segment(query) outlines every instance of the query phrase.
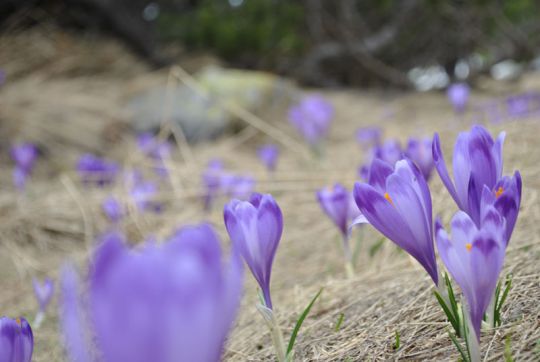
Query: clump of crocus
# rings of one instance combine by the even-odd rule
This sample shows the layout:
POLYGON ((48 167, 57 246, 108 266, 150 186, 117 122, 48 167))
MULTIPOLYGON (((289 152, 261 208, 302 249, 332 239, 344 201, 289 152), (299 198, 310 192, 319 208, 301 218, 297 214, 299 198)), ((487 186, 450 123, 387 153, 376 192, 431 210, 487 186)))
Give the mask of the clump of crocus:
POLYGON ((153 168, 156 173, 161 176, 167 176, 168 173, 165 164, 166 159, 170 158, 172 146, 169 142, 165 140, 161 140, 150 133, 143 133, 137 136, 137 144, 142 153, 150 159, 154 163, 153 168))
POLYGON ((115 196, 109 196, 102 202, 101 207, 104 213, 110 221, 114 223, 118 223, 124 216, 125 212, 124 208, 122 204, 115 196))
POLYGON ((358 207, 365 219, 358 222, 367 221, 374 227, 417 260, 428 273, 436 285, 438 284, 438 275, 433 243, 432 206, 430 191, 422 173, 411 161, 406 159, 398 161, 394 167, 379 159, 375 159, 371 164, 368 183, 356 183, 354 189, 354 197, 358 207))
POLYGON ((467 84, 463 83, 455 83, 448 87, 447 92, 447 96, 449 101, 453 107, 456 113, 462 113, 465 111, 469 98, 470 92, 470 88, 467 84))
POLYGON ((0 361, 5 362, 30 362, 32 359, 34 345, 33 332, 28 322, 23 318, 12 319, 7 317, 0 317, 0 361))
POLYGON ((33 286, 34 294, 38 303, 39 307, 38 313, 37 313, 33 324, 36 329, 39 328, 44 319, 46 309, 50 302, 53 296, 54 292, 54 284, 53 280, 49 278, 45 278, 42 284, 39 280, 33 278, 33 286))
POLYGON ((349 241, 349 226, 354 219, 361 214, 353 200, 352 195, 343 185, 336 183, 333 188, 325 188, 318 191, 317 196, 318 201, 322 209, 325 213, 334 223, 338 228, 341 234, 345 257, 345 265, 348 276, 352 276, 354 272, 353 257, 349 241))
POLYGON ((11 147, 11 157, 15 164, 15 167, 13 171, 13 182, 16 188, 21 191, 25 189, 26 182, 32 171, 36 160, 38 156, 38 151, 37 147, 33 144, 28 142, 16 144, 11 147))
POLYGON ((356 134, 356 139, 362 148, 367 150, 380 144, 381 140, 382 132, 381 128, 376 126, 367 126, 369 127, 364 127, 357 129, 356 134))
POLYGON ((279 154, 279 149, 277 145, 272 144, 268 144, 262 146, 257 149, 257 155, 269 172, 273 172, 275 170, 279 154))
POLYGON ((219 361, 224 344, 236 315, 242 292, 242 263, 235 253, 224 263, 218 238, 210 225, 203 225, 182 228, 162 246, 150 241, 134 249, 130 249, 120 234, 115 233, 107 234, 94 252, 87 283, 80 284, 74 268, 66 267, 62 274, 61 320, 67 353, 70 361, 93 361, 92 356, 99 356, 102 361, 131 361, 135 362, 152 361, 174 362, 179 361, 219 361), (81 285, 89 285, 86 293, 80 293, 81 285))
MULTIPOLYGON (((224 222, 233 244, 242 256, 262 290, 261 303, 258 307, 271 333, 278 362, 292 361, 293 349, 296 333, 293 334, 286 350, 283 336, 276 319, 270 291, 270 280, 273 262, 281 237, 283 229, 283 216, 280 208, 271 195, 254 193, 248 201, 232 200, 224 207, 224 222)), ((304 319, 321 292, 319 292, 308 306, 297 323, 295 330, 298 331, 304 319)))
POLYGON ((506 244, 504 237, 504 219, 493 206, 488 206, 483 216, 482 227, 478 228, 469 216, 464 211, 458 211, 454 216, 451 224, 452 240, 445 231, 440 220, 436 221, 436 234, 438 251, 444 264, 456 282, 460 285, 468 304, 471 321, 476 337, 479 341, 481 324, 483 318, 493 297, 504 259, 506 244))
POLYGON ((480 204, 482 192, 484 185, 496 192, 495 187, 502 176, 503 164, 502 151, 505 133, 501 132, 495 141, 486 129, 481 126, 473 126, 470 132, 463 132, 459 134, 454 148, 453 161, 453 167, 454 183, 450 178, 441 149, 439 135, 435 134, 433 141, 433 159, 440 178, 459 208, 465 212, 474 220, 476 224, 480 226, 480 204))
POLYGON ((98 186, 103 186, 112 183, 115 179, 120 169, 119 165, 114 162, 99 157, 92 154, 84 154, 78 160, 76 168, 79 175, 83 183, 90 185, 90 184, 94 184, 98 186))
POLYGON ((407 147, 405 154, 410 160, 414 162, 421 171, 427 182, 430 178, 433 170, 435 166, 433 161, 432 144, 432 138, 425 138, 421 139, 415 138, 410 138, 408 142, 407 147))
POLYGON ((320 146, 321 141, 326 137, 334 114, 334 108, 326 99, 318 95, 311 95, 304 98, 297 104, 291 107, 288 114, 290 122, 298 131, 310 146, 314 149, 320 146))

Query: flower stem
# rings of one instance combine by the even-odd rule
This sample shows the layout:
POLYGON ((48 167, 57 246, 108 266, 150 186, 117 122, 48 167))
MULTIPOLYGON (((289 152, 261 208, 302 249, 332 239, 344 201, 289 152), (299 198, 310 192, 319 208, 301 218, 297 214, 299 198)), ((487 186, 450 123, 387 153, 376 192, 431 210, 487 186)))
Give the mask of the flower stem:
POLYGON ((345 257, 345 268, 348 279, 354 277, 355 271, 354 273, 353 256, 350 247, 348 237, 349 236, 345 235, 343 237, 343 245, 345 257))
POLYGON ((282 332, 278 325, 277 321, 273 313, 272 316, 271 323, 267 323, 269 327, 277 358, 278 362, 286 362, 286 351, 282 332))

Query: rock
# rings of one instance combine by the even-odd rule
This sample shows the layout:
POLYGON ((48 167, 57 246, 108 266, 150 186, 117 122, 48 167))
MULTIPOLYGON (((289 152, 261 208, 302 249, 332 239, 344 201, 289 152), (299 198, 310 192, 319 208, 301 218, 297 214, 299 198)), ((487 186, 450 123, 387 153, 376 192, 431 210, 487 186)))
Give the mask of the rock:
POLYGON ((191 88, 182 85, 173 89, 167 89, 166 85, 162 85, 148 89, 136 95, 128 101, 128 109, 132 116, 132 125, 138 132, 154 131, 159 128, 164 118, 164 112, 168 113, 167 118, 182 129, 188 141, 195 142, 213 139, 226 131, 236 129, 237 121, 218 102, 230 102, 247 110, 260 114, 264 113, 269 109, 289 102, 296 90, 289 82, 277 76, 263 72, 225 69, 215 66, 205 68, 194 76, 198 83, 202 87, 211 95, 209 98, 199 94, 191 88))

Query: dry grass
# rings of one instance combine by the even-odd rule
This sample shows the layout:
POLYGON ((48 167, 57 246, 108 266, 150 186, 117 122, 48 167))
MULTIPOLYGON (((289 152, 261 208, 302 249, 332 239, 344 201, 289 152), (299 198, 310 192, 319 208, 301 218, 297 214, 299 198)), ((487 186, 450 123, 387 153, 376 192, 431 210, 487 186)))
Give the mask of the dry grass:
MULTIPOLYGON (((373 259, 368 256, 368 248, 379 239, 378 234, 368 228, 363 232, 362 248, 355 278, 345 278, 335 227, 323 215, 315 200, 314 191, 323 186, 339 181, 351 187, 356 178, 356 166, 364 159, 354 140, 353 133, 357 126, 378 123, 383 126, 387 137, 397 137, 403 141, 409 136, 440 132, 446 152, 450 151, 458 131, 469 127, 469 122, 454 118, 442 94, 413 94, 393 96, 345 91, 326 92, 335 105, 337 113, 323 160, 307 160, 299 153, 283 151, 276 173, 270 178, 255 158, 255 146, 268 137, 247 128, 241 133, 212 143, 189 147, 175 153, 170 163, 171 179, 160 195, 168 207, 161 216, 131 213, 123 226, 133 240, 141 240, 147 235, 166 236, 178 226, 204 220, 212 222, 226 241, 220 208, 226 200, 219 200, 211 214, 203 214, 200 204, 200 174, 208 160, 217 156, 222 157, 230 169, 254 174, 258 181, 258 192, 272 192, 284 211, 285 229, 274 267, 272 288, 274 304, 287 338, 297 317, 314 294, 323 286, 325 291, 305 323, 297 341, 296 356, 298 360, 315 361, 406 360, 456 360, 458 356, 446 333, 446 324, 432 294, 433 287, 425 272, 407 256, 387 241, 373 259), (395 351, 392 347, 396 330, 401 334, 401 348, 395 351), (341 312, 345 315, 340 331, 334 329, 341 312)), ((59 268, 67 258, 85 266, 95 235, 108 227, 98 205, 112 190, 84 189, 70 170, 73 155, 42 160, 26 196, 16 195, 9 186, 9 171, 1 174, 0 216, 0 314, 32 317, 37 307, 31 288, 31 276, 57 276, 59 268)), ((521 213, 508 251, 503 274, 512 273, 514 284, 503 314, 504 326, 482 334, 482 349, 487 361, 501 361, 506 338, 510 338, 514 359, 518 361, 540 360, 540 269, 540 207, 538 201, 540 186, 540 147, 537 140, 540 133, 540 117, 497 125, 488 125, 492 132, 507 130, 505 150, 505 173, 520 169, 523 175, 524 193, 521 213)), ((241 313, 227 348, 225 359, 231 361, 261 361, 273 359, 270 337, 255 307, 255 285, 251 276, 247 275, 241 313)), ((36 332, 35 362, 63 360, 58 331, 55 299, 45 324, 36 332)), ((446 223, 457 208, 435 176, 431 184, 435 210, 446 223)), ((130 141, 121 141, 110 151, 128 167, 147 166, 130 141)), ((117 84, 110 86, 104 81, 102 97, 97 92, 93 99, 105 112, 115 106, 107 96, 117 84)), ((291 128, 285 123, 284 115, 271 123, 293 136, 291 128)), ((74 90, 78 82, 89 81, 84 77, 64 79, 74 90)), ((8 88, 0 92, 10 92, 12 99, 27 96, 8 88)), ((113 191, 122 195, 126 191, 119 187, 113 191)), ((3 113, 4 122, 11 116, 3 113)), ((12 86, 23 88, 21 83, 12 86)))

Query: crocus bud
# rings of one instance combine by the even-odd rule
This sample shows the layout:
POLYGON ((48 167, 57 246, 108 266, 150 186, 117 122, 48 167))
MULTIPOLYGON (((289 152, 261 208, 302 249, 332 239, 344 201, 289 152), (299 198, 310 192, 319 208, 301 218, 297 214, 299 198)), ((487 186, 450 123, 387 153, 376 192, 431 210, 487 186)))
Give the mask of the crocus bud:
POLYGON ((257 151, 258 157, 265 166, 269 171, 274 171, 276 166, 278 155, 279 157, 279 148, 275 145, 269 144, 260 147, 257 151))
POLYGON ((33 278, 33 287, 35 296, 40 308, 40 312, 44 312, 50 301, 54 293, 54 282, 50 278, 46 278, 41 284, 38 279, 33 278))
POLYGON ((0 317, 0 361, 5 362, 30 362, 32 358, 33 348, 34 343, 32 330, 27 321, 23 318, 12 319, 7 317, 0 317))
POLYGON ((283 219, 281 210, 271 195, 254 193, 248 201, 232 200, 224 207, 224 222, 231 240, 244 259, 261 288, 267 308, 272 309, 272 304, 270 292, 270 280, 273 261, 283 231, 283 219))
POLYGON ((463 83, 457 83, 451 85, 447 90, 447 96, 456 113, 460 113, 464 112, 468 102, 470 93, 470 88, 467 84, 463 83))

